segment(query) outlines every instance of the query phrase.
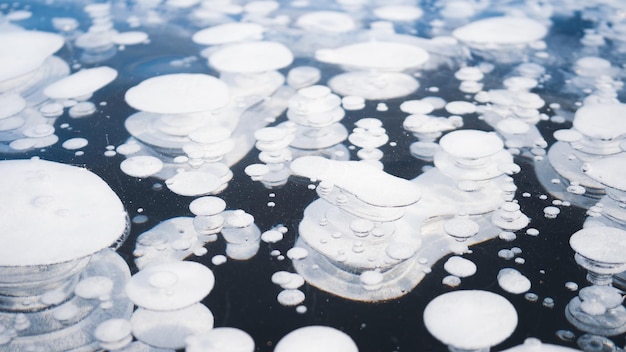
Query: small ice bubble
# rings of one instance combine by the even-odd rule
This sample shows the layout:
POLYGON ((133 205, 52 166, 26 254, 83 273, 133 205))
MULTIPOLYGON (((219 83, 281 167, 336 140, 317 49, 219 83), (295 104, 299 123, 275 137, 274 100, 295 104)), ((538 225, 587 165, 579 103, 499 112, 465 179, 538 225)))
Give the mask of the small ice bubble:
POLYGON ((524 298, 530 302, 536 302, 538 299, 539 298, 537 294, 529 292, 524 295, 524 298))
POLYGON ((576 185, 572 184, 566 188, 567 192, 577 195, 581 195, 585 193, 586 191, 585 187, 578 185, 576 185))
POLYGON ((508 242, 510 242, 516 239, 517 235, 513 232, 507 231, 503 231, 499 233, 499 238, 508 242))
POLYGON ((555 334, 557 337, 558 338, 563 341, 568 342, 574 341, 575 337, 576 338, 575 334, 571 331, 569 330, 557 330, 555 334))
POLYGON ((269 230, 264 232, 261 236, 261 240, 264 242, 269 243, 275 243, 281 241, 283 238, 283 233, 277 230, 269 230))
POLYGON ((211 258, 212 265, 213 264, 217 266, 221 265, 227 262, 227 257, 223 255, 216 255, 211 258))
POLYGON ((515 269, 510 268, 506 268, 499 271, 497 277, 497 281, 501 288, 508 292, 515 294, 520 294, 528 291, 531 287, 531 283, 529 279, 515 269))
POLYGON ((515 256, 515 255, 511 250, 507 249, 503 249, 499 251, 498 254, 499 257, 504 259, 507 260, 513 259, 515 256))
POLYGON ((570 291, 577 291, 579 287, 577 283, 569 281, 570 282, 566 282, 565 285, 566 289, 568 289, 570 291))
POLYGON ((555 304, 554 299, 550 297, 545 297, 542 303, 543 306, 547 308, 554 308, 555 304))
POLYGON ((449 276, 445 276, 442 280, 442 284, 446 285, 450 287, 457 287, 461 284, 461 280, 459 277, 452 275, 447 275, 449 276))
POLYGON ((277 301, 284 306, 296 306, 302 303, 305 299, 305 295, 302 291, 295 289, 287 289, 280 292, 277 297, 277 301))
POLYGON ((463 278, 471 276, 475 274, 477 269, 476 265, 471 261, 467 259, 457 256, 452 256, 446 261, 444 265, 444 269, 449 273, 455 276, 463 278))
POLYGON ((556 207, 552 206, 549 206, 544 208, 544 216, 549 219, 553 219, 557 217, 557 216, 560 212, 560 209, 556 207))
POLYGON ((294 247, 290 249, 289 249, 287 253, 287 257, 292 260, 301 260, 307 257, 308 255, 308 250, 304 248, 300 247, 294 247))
POLYGON ((538 236, 539 234, 539 230, 538 230, 534 228, 530 228, 526 230, 526 234, 532 236, 538 236))

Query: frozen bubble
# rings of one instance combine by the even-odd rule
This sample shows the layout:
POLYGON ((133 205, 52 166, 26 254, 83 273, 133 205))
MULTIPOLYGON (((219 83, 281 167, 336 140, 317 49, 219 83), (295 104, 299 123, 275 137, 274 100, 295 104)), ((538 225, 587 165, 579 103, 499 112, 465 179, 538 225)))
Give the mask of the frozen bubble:
POLYGON ((474 221, 470 219, 466 218, 458 217, 445 221, 443 226, 446 233, 451 236, 455 238, 464 240, 465 239, 475 236, 478 232, 480 228, 478 224, 474 221))
POLYGON ((503 249, 499 251, 498 252, 498 256, 501 258, 508 260, 512 259, 515 257, 515 253, 508 249, 503 249))
POLYGON ((425 115, 431 113, 434 109, 433 105, 427 101, 421 100, 410 100, 403 102, 400 106, 401 111, 409 114, 416 115, 425 115))
POLYGON ((76 317, 79 312, 79 307, 72 302, 65 304, 60 306, 54 310, 53 315, 54 319, 62 322, 67 321, 76 317))
POLYGON ((476 130, 456 130, 445 135, 441 138, 439 143, 443 150, 455 157, 459 157, 469 159, 476 159, 490 156, 496 153, 502 149, 504 145, 501 139, 495 133, 476 130))
POLYGON ((121 237, 126 230, 127 222, 123 204, 107 184, 98 176, 83 168, 33 158, 29 159, 0 161, 0 192, 5 200, 10 199, 14 201, 0 202, 0 222, 12 231, 0 237, 0 266, 51 265, 89 256, 96 252, 108 247, 121 237), (22 204, 19 211, 15 211, 15 204, 22 204))
POLYGON ((117 349, 118 346, 125 346, 132 341, 132 325, 128 320, 119 318, 106 320, 98 325, 94 331, 94 336, 101 344, 105 342, 106 346, 101 346, 105 348, 117 349), (111 347, 108 347, 110 343, 111 347))
POLYGON ((526 123, 515 118, 506 118, 497 122, 496 127, 500 130, 505 133, 512 134, 524 134, 530 130, 530 126, 526 123))
POLYGON ((299 275, 294 273, 290 273, 285 271, 278 271, 272 275, 271 279, 273 283, 279 285, 284 289, 296 289, 300 287, 304 284, 304 279, 299 275))
POLYGON ((423 15, 423 11, 419 7, 407 5, 388 5, 375 8, 373 12, 375 16, 381 19, 391 21, 414 21, 418 19, 423 15))
POLYGON ((571 282, 565 282, 565 287, 570 291, 577 291, 579 286, 578 285, 577 283, 569 281, 571 282))
POLYGON ((358 348, 352 339, 346 334, 332 327, 320 326, 309 326, 297 329, 284 336, 276 345, 274 352, 316 352, 320 351, 329 352, 358 352, 358 348))
POLYGON ((520 257, 516 257, 518 258, 515 258, 514 262, 517 264, 520 264, 521 265, 525 263, 525 259, 520 257))
POLYGON ((305 281, 303 277, 298 274, 292 273, 290 273, 289 277, 289 281, 285 283, 280 285, 282 289, 296 289, 304 285, 305 281))
POLYGON ((620 350, 616 348, 615 343, 606 337, 597 335, 589 334, 584 334, 578 338, 577 343, 578 347, 583 351, 596 352, 605 352, 620 350))
POLYGON ((293 55, 289 49, 281 43, 265 41, 249 42, 233 44, 222 48, 210 56, 209 61, 210 65, 220 72, 243 73, 258 73, 281 69, 291 64, 293 60, 293 55))
POLYGON ((261 240, 264 242, 269 243, 276 243, 282 240, 283 239, 283 235, 284 234, 279 231, 275 230, 269 230, 264 232, 261 236, 261 240))
POLYGON ((156 311, 173 310, 189 306, 202 300, 213 288, 215 281, 213 273, 205 266, 195 262, 183 261, 153 264, 148 266, 134 275, 126 287, 126 292, 129 298, 138 306, 156 311))
POLYGON ((530 302, 536 302, 538 299, 539 298, 537 294, 529 292, 524 295, 524 297, 525 299, 530 302))
POLYGON ((559 213, 560 213, 560 209, 556 207, 552 206, 549 206, 544 208, 544 216, 547 218, 552 219, 556 218, 559 213))
POLYGON ((342 98, 342 107, 346 110, 352 111, 359 110, 363 109, 365 106, 365 100, 363 97, 355 96, 346 96, 342 98))
POLYGON ((292 260, 301 260, 307 257, 308 255, 308 250, 304 248, 300 247, 293 247, 287 251, 287 257, 292 260))
POLYGON ((86 117, 91 115, 97 111, 95 104, 89 101, 85 101, 77 103, 70 108, 68 113, 70 117, 75 118, 79 118, 86 117))
POLYGON ((463 81, 479 81, 483 79, 484 75, 482 71, 477 67, 463 67, 456 71, 454 75, 456 79, 463 81))
POLYGON ((254 1, 251 1, 245 4, 242 10, 248 13, 261 16, 266 16, 280 8, 280 3, 276 1, 268 0, 258 0, 254 1))
POLYGON ((293 68, 288 72, 287 77, 287 81, 288 85, 296 89, 307 87, 316 84, 321 78, 321 73, 320 69, 315 67, 309 66, 299 66, 293 68))
POLYGON ((203 45, 217 45, 240 42, 250 40, 259 40, 263 38, 264 27, 256 23, 240 22, 232 22, 217 25, 206 28, 197 32, 192 36, 192 40, 196 43, 203 45))
POLYGON ((185 341, 186 345, 185 352, 254 352, 255 346, 254 340, 249 334, 242 330, 230 327, 218 327, 202 334, 198 334, 187 337, 185 341))
POLYGON ((446 2, 444 6, 440 12, 441 16, 447 19, 462 19, 471 17, 475 14, 475 10, 473 5, 469 2, 456 0, 446 2))
POLYGON ((121 32, 117 33, 111 38, 113 42, 118 45, 135 45, 147 42, 149 38, 147 33, 140 31, 128 31, 126 32, 121 32))
POLYGON ((19 21, 28 19, 32 17, 32 12, 25 10, 16 10, 8 13, 5 18, 10 21, 19 21))
POLYGON ((520 294, 528 291, 531 287, 531 283, 529 279, 515 269, 509 268, 505 268, 500 270, 497 276, 498 283, 502 289, 508 292, 515 294, 520 294))
POLYGON ((582 139, 583 135, 579 132, 573 129, 560 129, 562 130, 558 130, 553 133, 554 138, 560 141, 569 143, 576 142, 582 139))
POLYGON ((88 96, 111 82, 117 77, 118 73, 115 69, 105 66, 101 66, 95 68, 83 69, 71 75, 61 79, 49 85, 44 89, 43 93, 50 98, 55 99, 70 99, 84 96, 88 96))
POLYGON ((74 290, 75 294, 80 297, 87 299, 94 299, 100 297, 106 296, 110 294, 113 288, 113 282, 110 278, 103 276, 93 276, 88 278, 81 280, 76 286, 74 290))
POLYGON ((626 241, 624 241, 626 231, 618 228, 599 226, 585 228, 574 233, 570 238, 570 246, 580 255, 591 260, 606 263, 624 263, 626 260, 624 256, 626 249, 626 241))
POLYGON ((467 259, 457 256, 451 256, 444 264, 444 269, 449 273, 455 276, 462 278, 471 276, 475 274, 477 269, 476 265, 471 261, 467 259))
POLYGON ((446 293, 435 298, 426 307, 424 313, 424 322, 428 331, 443 343, 455 349, 472 350, 486 349, 503 341, 512 334, 516 327, 518 322, 516 310, 511 303, 501 296, 490 292, 477 290, 463 290, 446 293))
POLYGON ((34 138, 22 138, 11 141, 11 143, 9 143, 9 147, 14 150, 20 151, 23 150, 28 150, 36 147, 37 145, 37 140, 34 138))
POLYGON ((76 19, 67 17, 55 17, 53 18, 52 19, 52 24, 55 29, 62 32, 69 32, 75 30, 79 25, 78 21, 76 19))
POLYGON ((534 88, 538 85, 538 81, 536 79, 529 77, 517 76, 513 76, 515 77, 510 77, 504 80, 503 84, 507 89, 517 91, 529 90, 534 88))
POLYGON ((148 177, 159 172, 163 167, 163 162, 159 159, 155 157, 149 156, 135 156, 125 160, 121 162, 120 169, 126 174, 130 176, 135 177, 141 178, 148 177))
POLYGON ((189 208, 192 213, 197 216, 209 216, 216 215, 224 211, 226 207, 225 201, 218 197, 207 196, 205 197, 201 197, 194 200, 190 203, 189 208))
POLYGON ((413 244, 408 243, 392 242, 385 248, 385 252, 390 258, 398 260, 405 260, 412 257, 416 253, 417 249, 413 244))
POLYGON ((461 284, 461 280, 458 276, 450 275, 446 275, 442 280, 442 284, 443 284, 450 287, 457 287, 461 284))
POLYGON ((622 135, 626 132, 626 121, 622 118, 626 112, 626 104, 612 103, 614 104, 598 104, 586 105, 577 110, 575 116, 573 123, 574 128, 590 138, 597 139, 615 139, 622 135))
POLYGON ((300 305, 296 307, 296 312, 299 314, 304 314, 308 311, 307 307, 303 305, 300 305))
POLYGON ((604 306, 604 305, 597 301, 593 300, 585 300, 587 301, 582 301, 580 305, 580 309, 585 313, 592 316, 596 316, 605 314, 607 311, 607 307, 604 306))
POLYGON ((383 274, 377 271, 368 270, 363 272, 359 277, 361 284, 367 289, 372 290, 380 288, 384 279, 383 274))
POLYGON ((293 274, 286 271, 277 271, 272 275, 271 280, 274 284, 283 286, 282 285, 287 283, 291 280, 292 276, 291 275, 293 274))
POLYGON ((61 48, 65 42, 63 37, 57 34, 39 31, 22 30, 16 31, 5 31, 0 34, 0 60, 2 63, 2 70, 0 70, 0 82, 4 82, 13 78, 21 76, 34 71, 42 65, 44 61, 61 48))
POLYGON ((446 111, 452 114, 458 115, 462 115, 475 113, 477 109, 476 105, 466 101, 453 101, 447 103, 445 107, 446 111))
POLYGON ((16 114, 22 111, 26 106, 26 102, 19 94, 13 93, 6 93, 0 95, 0 120, 7 118, 16 114))
POLYGON ((554 308, 555 304, 554 299, 550 297, 545 297, 542 303, 543 306, 547 308, 554 308))
POLYGON ((356 28, 356 24, 353 18, 348 14, 343 12, 327 11, 312 11, 301 16, 295 21, 295 25, 305 30, 313 32, 332 33, 343 33, 351 31, 356 28))
POLYGON ((142 224, 146 223, 149 219, 148 216, 141 214, 139 215, 137 215, 132 218, 132 223, 135 224, 142 224))
POLYGON ((131 88, 125 93, 125 100, 130 106, 138 110, 160 114, 181 114, 212 110, 225 106, 229 101, 229 91, 227 85, 217 78, 204 74, 170 74, 150 78, 131 88))
POLYGON ((140 151, 142 147, 139 143, 134 143, 128 142, 120 145, 115 149, 117 153, 124 155, 128 155, 136 153, 140 151))
POLYGON ((532 236, 538 236, 540 232, 538 232, 540 231, 534 228, 530 228, 526 230, 526 234, 532 236))
POLYGON ((67 298, 67 294, 61 289, 56 289, 54 290, 48 291, 42 295, 41 300, 41 302, 47 305, 57 305, 64 302, 67 298))
POLYGON ((64 111, 64 107, 63 104, 56 102, 50 102, 42 105, 39 109, 40 113, 45 117, 51 117, 49 118, 57 117, 62 115, 64 111))
POLYGON ((262 177, 270 172, 270 171, 269 167, 265 164, 252 164, 247 166, 244 170, 244 172, 254 180, 258 180, 262 179, 262 177))
MULTIPOLYGON (((474 94, 478 93, 483 89, 484 85, 481 83, 474 81, 462 81, 459 86, 459 90, 462 92, 470 94, 474 94)), ((477 112, 479 108, 477 106, 477 112)))
POLYGON ((214 175, 208 172, 194 171, 184 171, 177 174, 171 178, 165 181, 166 186, 174 193, 185 196, 194 196, 205 195, 217 190, 223 183, 214 175))
POLYGON ((216 255, 211 258, 211 260, 212 264, 218 266, 226 263, 227 261, 227 257, 223 255, 216 255))
POLYGON ((171 350, 185 348, 185 340, 190 336, 207 332, 213 328, 214 322, 214 317, 210 310, 202 304, 197 303, 181 309, 162 311, 157 311, 140 308, 135 311, 130 319, 132 325, 133 335, 140 341, 151 346, 157 348, 157 350, 164 349, 171 350))
POLYGON ((322 62, 336 64, 361 69, 368 69, 397 71, 420 66, 428 60, 429 56, 428 52, 418 46, 397 42, 369 41, 361 43, 352 44, 334 49, 321 49, 316 51, 315 55, 316 59, 322 62))
POLYGON ((577 337, 575 335, 572 331, 568 330, 557 330, 555 334, 560 340, 568 342, 575 341, 573 340, 577 337))
POLYGON ((75 150, 80 149, 88 145, 88 140, 84 138, 72 138, 67 140, 62 143, 62 147, 68 150, 75 150))
POLYGON ((231 226, 237 228, 244 228, 249 226, 254 223, 254 217, 251 215, 240 209, 239 209, 232 212, 225 221, 231 226))
POLYGON ((40 138, 50 136, 54 134, 55 130, 53 126, 45 124, 39 124, 27 128, 22 131, 23 135, 27 137, 36 138, 40 138))
POLYGON ((530 18, 520 17, 500 16, 502 17, 494 17, 478 20, 456 29, 453 33, 454 37, 465 43, 474 44, 506 45, 523 44, 528 44, 542 39, 547 33, 547 27, 543 24, 530 18))
POLYGON ((296 306, 302 303, 305 299, 305 295, 302 291, 295 289, 288 289, 280 292, 277 297, 277 301, 284 306, 296 306))

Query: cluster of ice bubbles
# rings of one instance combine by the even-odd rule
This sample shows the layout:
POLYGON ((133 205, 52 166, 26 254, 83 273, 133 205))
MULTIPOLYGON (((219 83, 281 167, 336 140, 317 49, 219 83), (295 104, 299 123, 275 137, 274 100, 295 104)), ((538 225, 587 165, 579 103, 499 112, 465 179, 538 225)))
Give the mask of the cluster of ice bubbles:
MULTIPOLYGON (((512 176, 522 171, 514 158, 534 167, 537 178, 555 200, 542 211, 547 219, 557 218, 562 207, 573 205, 588 209, 584 227, 569 238, 577 263, 588 272, 589 286, 582 288, 565 309, 566 320, 583 333, 577 344, 586 351, 612 347, 608 338, 626 332, 626 311, 621 301, 626 278, 626 106, 618 98, 623 73, 620 64, 626 41, 623 3, 606 1, 587 5, 568 1, 536 2, 450 1, 434 6, 407 1, 400 5, 384 5, 366 0, 326 2, 318 6, 308 2, 181 0, 141 1, 85 4, 90 23, 84 32, 79 21, 68 16, 49 19, 56 33, 20 28, 19 23, 30 18, 30 11, 0 7, 0 151, 17 160, 0 160, 0 349, 10 351, 94 350, 127 351, 255 351, 255 339, 237 327, 214 327, 214 314, 202 301, 214 288, 215 278, 208 266, 184 259, 207 255, 207 246, 221 238, 226 243, 224 253, 210 258, 214 266, 255 258, 263 243, 280 243, 289 229, 281 225, 262 231, 241 203, 229 206, 219 196, 236 176, 231 169, 256 147, 259 161, 246 166, 244 173, 270 190, 282 187, 294 178, 309 179, 319 198, 304 208, 294 245, 286 254, 295 272, 276 271, 270 279, 283 290, 277 296, 278 303, 306 313, 305 284, 349 300, 372 302, 391 300, 409 294, 444 256, 447 275, 440 281, 452 290, 429 302, 423 314, 426 330, 454 351, 485 351, 507 339, 517 329, 517 310, 503 295, 523 294, 531 301, 539 297, 530 291, 534 282, 516 268, 502 267, 494 279, 504 293, 454 289, 481 269, 467 257, 471 245, 495 238, 514 242, 517 233, 539 236, 516 198, 518 188, 512 176), (128 140, 117 146, 107 146, 106 156, 124 155, 119 167, 128 177, 161 179, 170 191, 185 198, 193 215, 168 218, 137 237, 134 251, 136 274, 115 250, 127 239, 132 224, 119 198, 101 178, 86 169, 20 155, 33 154, 60 143, 55 126, 71 131, 71 120, 96 115, 108 102, 92 102, 95 93, 119 79, 117 69, 102 64, 130 45, 147 45, 154 26, 182 19, 196 32, 189 38, 207 63, 206 73, 178 72, 153 76, 125 89, 124 101, 137 112, 124 119, 128 140), (553 17, 572 18, 577 10, 592 24, 580 39, 575 60, 566 71, 566 93, 575 96, 575 103, 540 94, 551 78, 548 68, 569 63, 547 44, 553 17), (385 173, 384 147, 392 140, 388 130, 401 122, 404 131, 418 139, 410 145, 410 154, 428 166, 412 180, 385 173), (420 88, 420 79, 441 70, 453 72, 448 79, 458 84, 457 100, 414 95, 420 88), (571 125, 545 137, 537 126, 542 121, 571 125), (397 105, 400 119, 385 118, 388 105, 397 105), (380 116, 362 116, 362 110, 373 103, 380 116), (471 129, 479 120, 493 131, 471 129), (330 68, 333 77, 325 77, 319 66, 330 68), (115 26, 134 29, 122 33, 115 26)), ((291 332, 278 341, 274 351, 358 351, 356 343, 342 331, 326 326, 308 326, 291 332)), ((565 351, 569 349, 530 339, 509 351, 565 351)), ((62 141, 62 147, 81 157, 89 141, 80 136, 62 141)), ((498 251, 499 257, 524 264, 521 247, 498 251)), ((554 307, 554 299, 545 297, 544 307, 554 307)), ((184 70, 185 60, 170 65, 184 70)), ((559 334, 573 340, 573 331, 559 334)))

